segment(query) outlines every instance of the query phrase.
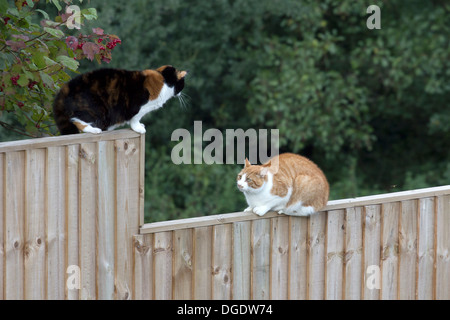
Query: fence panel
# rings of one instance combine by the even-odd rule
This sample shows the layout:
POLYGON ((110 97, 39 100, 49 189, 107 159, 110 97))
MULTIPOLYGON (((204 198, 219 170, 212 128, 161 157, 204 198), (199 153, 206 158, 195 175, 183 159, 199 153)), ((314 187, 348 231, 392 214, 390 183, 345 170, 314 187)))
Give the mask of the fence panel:
MULTIPOLYGON (((238 213, 153 223, 142 226, 136 239, 140 241, 163 238, 169 241, 164 245, 153 242, 153 265, 148 264, 149 270, 135 274, 135 282, 140 282, 141 274, 154 276, 148 283, 159 282, 155 288, 159 293, 166 292, 161 298, 230 299, 443 299, 449 299, 450 277, 450 261, 449 256, 450 236, 450 186, 433 188, 329 202, 324 211, 308 217, 286 217, 271 212, 262 217, 249 213, 238 213), (192 271, 186 265, 192 265, 192 271)), ((141 259, 139 253, 135 259, 141 259)))
POLYGON ((83 134, 0 143, 0 299, 131 299, 134 293, 133 235, 138 234, 143 210, 142 196, 144 171, 142 149, 145 137, 130 130, 118 130, 97 135, 83 134))

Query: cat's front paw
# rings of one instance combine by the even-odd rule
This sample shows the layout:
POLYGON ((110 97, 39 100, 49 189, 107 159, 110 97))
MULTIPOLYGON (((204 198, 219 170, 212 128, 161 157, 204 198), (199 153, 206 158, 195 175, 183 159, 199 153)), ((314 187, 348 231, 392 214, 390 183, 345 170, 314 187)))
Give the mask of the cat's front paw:
POLYGON ((83 132, 87 133, 98 134, 102 133, 102 130, 99 128, 93 127, 89 125, 90 126, 86 126, 83 130, 83 132))
POLYGON ((269 210, 270 208, 266 206, 261 206, 253 208, 253 212, 258 215, 261 216, 265 215, 269 210))
POLYGON ((252 212, 253 210, 253 208, 251 207, 246 207, 248 208, 244 209, 244 212, 252 212))
POLYGON ((137 123, 131 123, 131 128, 136 132, 141 134, 145 134, 146 132, 145 126, 141 123, 139 122, 135 122, 137 123))

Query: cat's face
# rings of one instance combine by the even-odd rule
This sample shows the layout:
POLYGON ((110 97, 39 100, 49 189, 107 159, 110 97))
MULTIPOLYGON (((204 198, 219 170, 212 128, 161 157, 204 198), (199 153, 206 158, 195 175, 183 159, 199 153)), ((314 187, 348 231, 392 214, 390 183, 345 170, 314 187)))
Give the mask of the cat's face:
POLYGON ((242 192, 256 192, 262 188, 267 181, 267 173, 268 171, 266 167, 257 165, 251 165, 249 161, 246 159, 245 165, 237 177, 237 185, 238 189, 242 192))
POLYGON ((174 66, 167 65, 161 67, 157 69, 156 70, 161 73, 164 78, 164 82, 171 88, 174 88, 174 96, 178 96, 180 94, 184 87, 184 79, 187 74, 187 71, 180 71, 173 67, 174 66))

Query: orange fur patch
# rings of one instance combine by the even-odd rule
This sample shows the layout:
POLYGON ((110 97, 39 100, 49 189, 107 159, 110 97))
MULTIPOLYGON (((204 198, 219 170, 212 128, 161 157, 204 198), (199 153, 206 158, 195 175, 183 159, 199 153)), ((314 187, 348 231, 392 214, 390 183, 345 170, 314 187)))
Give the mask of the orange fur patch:
POLYGON ((156 69, 156 71, 160 72, 161 73, 168 67, 170 66, 168 65, 164 65, 166 66, 162 66, 156 69))
POLYGON ((82 130, 88 126, 85 124, 79 123, 81 122, 74 121, 73 123, 80 131, 84 131, 82 130))
POLYGON ((159 73, 159 69, 164 68, 162 67, 158 69, 156 70, 158 71, 152 70, 145 70, 142 72, 145 76, 146 78, 144 82, 144 86, 148 91, 150 95, 150 96, 149 100, 153 100, 157 98, 158 98, 164 84, 164 79, 160 72, 159 73))
POLYGON ((179 80, 185 77, 187 73, 186 71, 180 71, 182 72, 178 72, 177 75, 177 79, 179 80))

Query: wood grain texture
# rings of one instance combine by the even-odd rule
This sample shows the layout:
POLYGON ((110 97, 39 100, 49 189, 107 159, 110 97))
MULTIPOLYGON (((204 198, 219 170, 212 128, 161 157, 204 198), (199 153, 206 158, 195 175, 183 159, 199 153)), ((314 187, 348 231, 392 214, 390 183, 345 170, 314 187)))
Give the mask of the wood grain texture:
POLYGON ((193 247, 192 230, 188 229, 186 230, 177 230, 173 232, 174 241, 173 262, 173 279, 174 283, 173 288, 173 298, 177 300, 187 300, 192 298, 193 259, 193 247))
POLYGON ((4 300, 5 285, 5 281, 4 277, 5 271, 4 267, 5 261, 5 253, 4 232, 5 228, 4 224, 5 216, 5 180, 6 176, 5 169, 5 154, 0 152, 0 300, 4 300))
POLYGON ((232 298, 238 300, 249 300, 251 295, 251 242, 250 238, 251 234, 251 227, 250 222, 238 222, 233 224, 233 264, 232 271, 233 269, 232 298))
POLYGON ((326 234, 327 214, 317 214, 311 216, 309 219, 309 250, 308 255, 309 255, 308 278, 308 299, 315 300, 321 300, 325 299, 325 269, 326 261, 325 257, 326 253, 326 234))
POLYGON ((252 221, 251 240, 251 298, 255 300, 268 300, 270 296, 270 220, 265 219, 252 221))
POLYGON ((288 286, 289 264, 289 218, 287 215, 271 219, 271 259, 270 285, 271 291, 270 289, 271 300, 286 300, 288 297, 288 286))
POLYGON ((437 197, 436 233, 436 289, 435 298, 439 300, 446 300, 450 299, 450 195, 446 195, 437 197))
POLYGON ((64 147, 47 147, 46 172, 46 184, 47 206, 46 210, 47 214, 46 218, 47 234, 47 293, 48 299, 55 300, 60 300, 65 299, 66 295, 65 287, 66 275, 66 224, 66 202, 65 192, 66 180, 65 181, 66 168, 66 152, 64 147))
POLYGON ((5 268, 4 271, 4 286, 5 291, 4 298, 16 300, 24 298, 24 229, 25 207, 24 203, 25 187, 25 152, 12 152, 5 155, 5 200, 4 235, 5 268))
POLYGON ((363 258, 363 208, 358 207, 356 208, 350 208, 345 210, 345 247, 344 270, 344 297, 348 300, 358 300, 362 298, 363 275, 362 264, 363 258))
MULTIPOLYGON (((67 252, 67 269, 71 266, 78 269, 80 265, 79 255, 80 224, 79 218, 80 206, 80 176, 79 172, 80 168, 79 145, 66 146, 66 186, 67 224, 67 240, 66 244, 67 252)), ((80 297, 80 292, 77 281, 75 274, 70 273, 70 286, 65 285, 66 295, 68 300, 78 300, 80 297)))
POLYGON ((153 274, 153 234, 147 235, 135 235, 134 238, 134 249, 135 247, 134 256, 135 265, 134 269, 135 287, 135 291, 134 296, 136 300, 149 300, 153 299, 153 281, 154 283, 153 274))
POLYGON ((303 300, 307 298, 308 254, 307 248, 308 236, 308 219, 304 217, 295 217, 289 217, 290 221, 289 240, 289 268, 288 273, 289 279, 288 283, 289 289, 289 299, 296 300, 303 300))
POLYGON ((102 141, 97 143, 98 151, 98 213, 97 217, 98 233, 98 254, 97 258, 98 274, 97 282, 98 290, 98 298, 102 300, 109 300, 114 299, 115 253, 115 243, 114 239, 116 210, 115 203, 116 203, 115 184, 115 162, 114 141, 102 141))
POLYGON ((211 278, 212 270, 212 226, 210 227, 201 227, 193 229, 194 249, 193 247, 194 255, 194 268, 193 295, 194 299, 200 300, 205 299, 211 299, 212 289, 212 276, 211 278))
POLYGON ((345 214, 344 210, 337 210, 328 212, 327 227, 326 261, 326 300, 339 300, 343 299, 343 284, 344 266, 345 224, 344 222, 345 214))
POLYGON ((381 299, 386 300, 390 300, 397 299, 398 291, 398 280, 399 248, 399 219, 401 206, 401 202, 393 202, 395 203, 384 204, 382 207, 381 220, 382 218, 382 232, 381 264, 382 286, 381 299))
POLYGON ((25 285, 25 294, 24 298, 28 300, 41 300, 46 298, 46 230, 45 185, 45 169, 46 149, 26 150, 26 165, 25 176, 26 182, 25 189, 25 194, 26 198, 25 203, 26 220, 25 225, 25 240, 24 259, 25 277, 24 281, 25 285))
POLYGON ((97 213, 97 165, 98 157, 96 143, 86 143, 80 145, 79 154, 80 158, 79 162, 80 170, 80 191, 79 195, 80 211, 79 245, 80 255, 80 264, 81 286, 80 290, 81 299, 86 300, 97 299, 96 281, 97 271, 97 213))
POLYGON ((153 278, 154 286, 154 291, 153 293, 154 299, 161 300, 165 300, 172 299, 173 296, 172 291, 172 273, 173 253, 172 232, 163 232, 154 234, 154 246, 153 250, 154 254, 153 261, 154 259, 154 280, 153 278))
POLYGON ((363 296, 364 300, 377 300, 380 298, 381 280, 380 268, 381 246, 381 205, 371 205, 364 207, 365 214, 364 219, 364 240, 363 244, 364 248, 364 269, 363 296))
POLYGON ((435 249, 434 245, 435 233, 435 214, 436 202, 434 197, 419 199, 419 232, 418 255, 418 270, 417 293, 417 299, 424 300, 430 300, 434 298, 433 286, 433 280, 435 276, 435 270, 434 266, 435 260, 435 249))
POLYGON ((140 212, 139 205, 141 205, 139 192, 140 184, 140 139, 133 139, 115 140, 116 162, 116 254, 115 271, 116 299, 132 299, 133 287, 133 259, 134 247, 133 236, 139 233, 139 228, 140 212))
POLYGON ((232 225, 229 224, 214 226, 213 228, 212 241, 213 241, 212 264, 212 299, 219 300, 229 300, 231 297, 231 284, 232 280, 231 276, 232 256, 232 225))

